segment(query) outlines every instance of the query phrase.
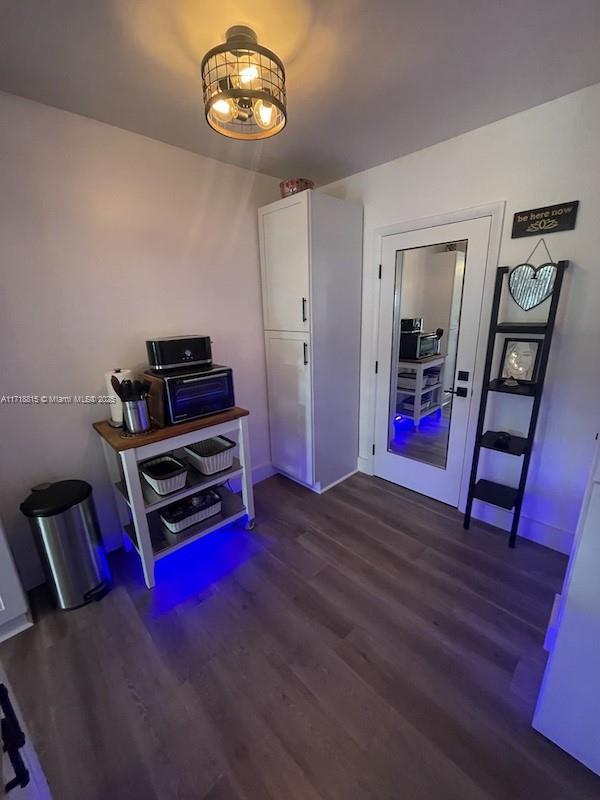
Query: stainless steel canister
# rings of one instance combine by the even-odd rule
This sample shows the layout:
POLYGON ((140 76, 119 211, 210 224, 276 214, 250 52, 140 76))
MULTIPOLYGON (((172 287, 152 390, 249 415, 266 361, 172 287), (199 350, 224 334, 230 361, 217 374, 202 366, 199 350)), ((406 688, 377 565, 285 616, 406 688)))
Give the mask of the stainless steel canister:
POLYGON ((123 409, 123 422, 125 430, 130 433, 141 433, 150 429, 150 421, 146 399, 125 401, 122 403, 123 409))

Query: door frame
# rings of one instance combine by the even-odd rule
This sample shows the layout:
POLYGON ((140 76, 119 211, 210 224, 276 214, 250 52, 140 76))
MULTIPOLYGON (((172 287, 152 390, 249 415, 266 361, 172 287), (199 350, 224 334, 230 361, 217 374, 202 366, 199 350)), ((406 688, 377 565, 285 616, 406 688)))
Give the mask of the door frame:
MULTIPOLYGON (((465 453, 473 452, 485 359, 485 348, 491 315, 495 271, 498 265, 506 202, 504 200, 493 203, 375 228, 373 232, 373 252, 370 273, 371 281, 365 280, 365 295, 371 287, 370 304, 366 295, 364 308, 367 313, 363 318, 363 335, 366 339, 363 357, 366 362, 362 371, 361 388, 361 404, 366 412, 361 416, 361 452, 359 456, 359 470, 374 475, 374 457, 372 451, 375 440, 376 394, 376 380, 375 365, 378 357, 379 343, 381 286, 379 277, 384 237, 392 235, 487 217, 491 217, 490 234, 485 269, 483 299, 477 335, 475 367, 472 384, 472 393, 465 446, 465 453)), ((468 490, 471 463, 469 457, 464 458, 458 508, 464 512, 468 490)))

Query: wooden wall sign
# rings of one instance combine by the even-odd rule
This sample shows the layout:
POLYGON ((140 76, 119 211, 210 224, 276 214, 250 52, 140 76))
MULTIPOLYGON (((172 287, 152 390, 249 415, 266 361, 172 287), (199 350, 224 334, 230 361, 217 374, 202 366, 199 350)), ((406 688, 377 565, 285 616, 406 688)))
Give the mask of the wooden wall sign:
POLYGON ((551 233, 575 229, 579 201, 553 205, 515 213, 513 219, 512 238, 518 238, 536 235, 543 233, 551 233))

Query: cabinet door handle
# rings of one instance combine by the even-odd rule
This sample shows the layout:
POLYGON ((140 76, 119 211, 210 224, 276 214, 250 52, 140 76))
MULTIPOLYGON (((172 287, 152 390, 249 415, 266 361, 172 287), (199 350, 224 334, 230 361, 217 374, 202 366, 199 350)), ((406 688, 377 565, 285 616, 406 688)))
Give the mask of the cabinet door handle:
POLYGON ((302 321, 305 322, 307 321, 306 307, 307 301, 303 296, 302 301, 302 321))
POLYGON ((308 344, 305 341, 303 344, 304 366, 308 364, 308 344))

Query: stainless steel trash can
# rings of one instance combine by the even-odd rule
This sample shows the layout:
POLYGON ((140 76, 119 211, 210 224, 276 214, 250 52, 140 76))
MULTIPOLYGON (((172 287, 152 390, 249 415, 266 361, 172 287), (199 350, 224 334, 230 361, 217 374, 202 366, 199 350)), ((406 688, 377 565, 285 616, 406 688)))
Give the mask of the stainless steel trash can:
POLYGON ((20 506, 22 513, 29 518, 48 579, 54 594, 57 606, 61 609, 73 609, 104 596, 110 587, 110 575, 99 533, 91 486, 83 480, 67 480, 48 484, 43 484, 33 488, 30 495, 20 506))

